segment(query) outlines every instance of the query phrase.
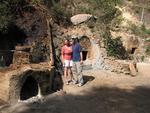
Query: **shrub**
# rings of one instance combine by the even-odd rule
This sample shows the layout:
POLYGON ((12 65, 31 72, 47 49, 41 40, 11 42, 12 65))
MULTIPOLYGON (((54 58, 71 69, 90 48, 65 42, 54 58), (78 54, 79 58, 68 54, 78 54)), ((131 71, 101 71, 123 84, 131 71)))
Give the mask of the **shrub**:
POLYGON ((105 47, 107 51, 108 56, 112 56, 120 59, 124 59, 128 58, 128 55, 124 47, 123 46, 122 41, 119 39, 122 37, 118 37, 114 39, 112 39, 110 32, 106 32, 103 36, 105 47))
POLYGON ((10 10, 11 10, 9 6, 8 2, 3 2, 5 1, 2 2, 1 0, 0 5, 0 16, 1 14, 0 19, 0 31, 3 31, 7 29, 9 24, 10 24, 13 16, 12 15, 10 10))
POLYGON ((150 35, 150 29, 147 29, 144 24, 140 26, 134 25, 136 24, 129 23, 129 31, 130 29, 132 33, 139 36, 143 37, 147 37, 145 36, 150 35))
POLYGON ((146 54, 149 55, 150 55, 150 46, 147 46, 146 50, 146 54))
POLYGON ((3 32, 7 30, 9 26, 14 20, 17 14, 19 14, 21 12, 22 8, 26 3, 25 0, 1 0, 0 3, 0 16, 1 14, 0 19, 0 32, 3 32))
POLYGON ((150 35, 150 29, 147 29, 144 24, 141 26, 141 28, 142 32, 146 34, 150 35))
POLYGON ((59 4, 55 4, 57 5, 53 6, 51 11, 52 13, 52 17, 55 22, 60 25, 63 24, 61 25, 67 26, 71 24, 70 20, 71 14, 68 10, 67 12, 62 6, 61 8, 59 4))

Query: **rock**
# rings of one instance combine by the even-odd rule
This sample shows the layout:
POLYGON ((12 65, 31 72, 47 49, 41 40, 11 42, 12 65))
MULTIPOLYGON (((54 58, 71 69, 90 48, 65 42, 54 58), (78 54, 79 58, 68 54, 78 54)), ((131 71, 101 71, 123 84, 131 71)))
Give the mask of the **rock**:
POLYGON ((28 52, 20 51, 15 51, 13 57, 13 66, 14 64, 17 68, 18 67, 24 64, 29 64, 30 62, 30 54, 28 52))
POLYGON ((98 59, 93 59, 92 66, 93 69, 95 70, 99 69, 103 69, 104 67, 104 62, 102 58, 96 58, 98 59))
POLYGON ((71 17, 71 22, 75 25, 79 24, 88 20, 93 16, 89 14, 77 14, 79 15, 75 15, 71 17))
POLYGON ((136 76, 137 74, 136 68, 134 63, 130 63, 129 66, 131 76, 136 76))

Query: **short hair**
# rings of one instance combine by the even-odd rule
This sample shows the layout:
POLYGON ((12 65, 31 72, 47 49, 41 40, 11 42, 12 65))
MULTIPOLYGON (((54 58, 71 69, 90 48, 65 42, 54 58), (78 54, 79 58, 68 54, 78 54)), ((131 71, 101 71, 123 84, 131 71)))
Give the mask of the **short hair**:
POLYGON ((74 39, 75 43, 78 43, 80 41, 78 40, 80 39, 76 38, 74 39))
POLYGON ((65 46, 65 41, 66 41, 70 42, 68 38, 64 38, 64 44, 65 46))

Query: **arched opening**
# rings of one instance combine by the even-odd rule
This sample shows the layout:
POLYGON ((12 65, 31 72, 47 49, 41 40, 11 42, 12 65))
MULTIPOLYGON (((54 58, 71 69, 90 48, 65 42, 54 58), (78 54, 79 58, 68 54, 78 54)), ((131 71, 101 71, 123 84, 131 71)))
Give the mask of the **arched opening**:
POLYGON ((16 26, 12 26, 6 33, 1 33, 0 31, 0 41, 1 39, 0 44, 0 59, 2 59, 4 60, 0 62, 0 63, 2 62, 4 66, 4 62, 5 64, 5 66, 10 66, 8 65, 12 64, 13 56, 13 52, 15 51, 13 51, 16 45, 23 45, 25 42, 27 36, 26 35, 23 31, 16 26))
POLYGON ((22 87, 20 93, 20 100, 25 100, 37 95, 38 95, 38 83, 37 82, 33 77, 29 76, 29 78, 28 76, 22 87))
POLYGON ((83 57, 83 61, 87 59, 87 57, 88 51, 82 51, 83 57))
POLYGON ((134 54, 136 49, 138 48, 132 48, 131 50, 131 54, 134 54))
POLYGON ((90 39, 86 36, 82 36, 80 39, 80 43, 82 47, 83 60, 85 60, 91 57, 90 50, 91 52, 91 44, 90 39))

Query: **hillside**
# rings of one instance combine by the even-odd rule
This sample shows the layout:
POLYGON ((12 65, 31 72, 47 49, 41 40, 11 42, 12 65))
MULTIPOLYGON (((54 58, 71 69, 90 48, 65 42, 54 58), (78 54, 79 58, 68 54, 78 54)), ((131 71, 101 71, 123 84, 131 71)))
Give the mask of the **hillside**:
POLYGON ((149 108, 150 104, 149 97, 149 87, 150 47, 150 0, 0 0, 0 82, 0 108, 0 113, 30 113, 32 112, 43 113, 43 111, 47 113, 78 113, 82 112, 99 113, 149 113, 149 108), (74 84, 64 85, 63 66, 61 60, 61 50, 65 39, 75 38, 77 36, 82 47, 83 61, 83 78, 85 82, 82 87, 76 87, 74 84))

